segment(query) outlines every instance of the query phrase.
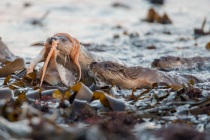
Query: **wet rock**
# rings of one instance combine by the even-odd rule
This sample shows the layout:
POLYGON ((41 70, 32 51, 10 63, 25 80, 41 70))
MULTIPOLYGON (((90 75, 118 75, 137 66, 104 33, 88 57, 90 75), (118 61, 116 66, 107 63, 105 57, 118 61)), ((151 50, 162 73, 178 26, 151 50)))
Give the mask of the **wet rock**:
POLYGON ((112 28, 114 29, 123 29, 124 27, 120 25, 117 25, 112 28))
POLYGON ((147 15, 146 19, 145 19, 142 21, 146 21, 150 23, 154 23, 167 24, 172 24, 172 21, 166 13, 163 14, 163 16, 161 16, 154 10, 156 9, 150 8, 147 15))
POLYGON ((164 14, 160 19, 160 23, 163 24, 172 24, 172 22, 168 15, 166 14, 168 13, 164 13, 164 14))
POLYGON ((7 134, 7 138, 12 139, 16 138, 19 139, 29 138, 30 134, 31 134, 32 130, 29 125, 29 121, 27 120, 20 121, 16 122, 10 122, 4 118, 2 117, 0 117, 0 121, 1 123, 0 128, 1 132, 5 132, 3 133, 7 134))
POLYGON ((126 113, 114 112, 115 113, 111 113, 109 118, 103 121, 99 124, 99 128, 100 128, 107 138, 108 139, 113 139, 130 140, 134 140, 136 139, 132 132, 130 131, 132 130, 130 126, 131 126, 137 122, 134 121, 138 120, 135 118, 135 116, 130 115, 126 113))
POLYGON ((132 32, 134 33, 130 33, 129 36, 131 38, 138 38, 139 36, 140 35, 136 32, 132 32))
POLYGON ((25 67, 25 63, 24 59, 20 58, 15 59, 13 62, 11 62, 9 63, 0 69, 0 77, 5 77, 13 73, 18 70, 24 69, 26 66, 25 67))
MULTIPOLYGON (((15 59, 14 61, 10 62, 6 62, 5 65, 4 64, 2 68, 0 68, 0 77, 6 77, 11 74, 17 71, 17 70, 21 70, 25 68, 25 63, 24 59, 20 58, 15 59)), ((15 76, 15 78, 19 78, 17 77, 15 76)))
POLYGON ((132 45, 133 45, 137 47, 142 47, 143 45, 142 46, 142 41, 138 40, 134 41, 133 40, 132 45))
POLYGON ((114 34, 113 37, 115 39, 119 39, 120 37, 120 35, 118 34, 114 34))
POLYGON ((8 48, 5 44, 1 39, 0 37, 0 59, 3 60, 14 60, 16 57, 8 48))
POLYGON ((150 50, 155 49, 157 49, 157 47, 153 45, 145 47, 150 50))
POLYGON ((112 7, 118 8, 129 9, 130 9, 130 6, 126 4, 118 2, 116 2, 112 4, 112 7))
POLYGON ((25 2, 24 4, 23 2, 23 7, 27 8, 31 6, 32 4, 29 2, 25 2))
POLYGON ((156 4, 164 4, 164 0, 149 0, 151 3, 156 4))
POLYGON ((184 126, 171 126, 167 128, 163 128, 157 131, 156 134, 158 137, 162 137, 165 140, 205 140, 205 136, 206 137, 204 133, 197 131, 192 128, 184 126))
POLYGON ((9 89, 11 88, 1 88, 0 91, 0 100, 3 99, 9 100, 14 97, 14 94, 12 90, 9 89))
POLYGON ((163 31, 163 34, 171 35, 172 33, 169 31, 163 31))

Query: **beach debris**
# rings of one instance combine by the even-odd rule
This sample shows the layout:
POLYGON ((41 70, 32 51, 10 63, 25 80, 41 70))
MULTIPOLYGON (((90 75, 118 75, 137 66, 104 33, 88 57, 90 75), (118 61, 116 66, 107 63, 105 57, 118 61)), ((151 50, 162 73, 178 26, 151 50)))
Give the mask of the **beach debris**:
POLYGON ((210 35, 210 30, 206 32, 205 30, 204 32, 204 30, 206 23, 207 20, 206 17, 205 17, 202 24, 201 28, 195 28, 194 30, 194 34, 199 36, 210 35))
POLYGON ((168 13, 164 13, 163 16, 161 16, 156 12, 154 8, 150 8, 148 11, 148 13, 146 19, 144 19, 142 20, 150 23, 154 23, 167 24, 172 24, 172 21, 167 14, 168 13))
POLYGON ((174 124, 180 124, 180 127, 185 126, 185 129, 182 131, 198 133, 198 138, 208 137, 208 135, 202 132, 198 132, 203 128, 198 126, 208 122, 204 122, 202 121, 207 120, 209 111, 209 98, 205 91, 196 88, 194 83, 176 88, 172 86, 164 86, 156 84, 153 85, 152 89, 136 91, 138 93, 133 100, 130 100, 130 96, 126 97, 122 96, 119 91, 109 87, 97 88, 99 89, 90 88, 80 82, 71 87, 64 88, 51 86, 47 90, 44 82, 41 89, 37 83, 32 86, 30 80, 36 80, 34 73, 32 73, 19 79, 15 79, 14 76, 8 76, 5 80, 4 88, 0 90, 0 116, 2 114, 0 128, 1 131, 0 138, 39 138, 41 137, 46 139, 59 138, 63 138, 65 139, 63 135, 78 138, 89 138, 90 133, 96 135, 96 137, 113 138, 122 138, 123 133, 126 139, 138 139, 147 135, 159 138, 168 138, 173 137, 176 132, 183 136, 175 127, 172 133, 171 129, 172 127, 161 128, 161 124, 169 125, 174 124), (195 129, 190 128, 188 124, 193 125, 195 129), (25 128, 17 129, 20 126, 25 128), (197 114, 197 118, 192 116, 197 114), (53 136, 49 135, 53 132, 53 136), (166 130, 168 135, 165 134, 166 130), (64 126, 63 122, 66 122, 64 126))
POLYGON ((28 8, 28 7, 32 6, 32 3, 28 2, 24 2, 23 5, 24 8, 28 8))
POLYGON ((39 46, 43 47, 45 44, 45 42, 43 41, 37 41, 39 42, 35 42, 30 45, 33 46, 39 46))
POLYGON ((11 74, 18 70, 21 70, 26 68, 24 59, 22 58, 18 58, 14 60, 15 61, 9 62, 6 64, 1 68, 0 69, 0 77, 6 77, 11 74))
POLYGON ((130 6, 124 3, 118 2, 114 2, 112 5, 112 7, 118 8, 129 9, 130 9, 130 6))
POLYGON ((183 126, 179 124, 175 125, 171 125, 167 127, 162 127, 164 128, 158 129, 155 133, 157 137, 160 137, 164 139, 162 140, 178 140, 183 139, 200 140, 205 140, 207 138, 204 133, 196 131, 195 129, 185 126, 183 126))
POLYGON ((50 11, 46 11, 41 18, 37 19, 34 19, 30 21, 31 24, 35 26, 37 25, 40 26, 44 26, 43 22, 47 17, 49 15, 50 11))
POLYGON ((210 50, 210 42, 208 42, 205 47, 207 50, 210 50))

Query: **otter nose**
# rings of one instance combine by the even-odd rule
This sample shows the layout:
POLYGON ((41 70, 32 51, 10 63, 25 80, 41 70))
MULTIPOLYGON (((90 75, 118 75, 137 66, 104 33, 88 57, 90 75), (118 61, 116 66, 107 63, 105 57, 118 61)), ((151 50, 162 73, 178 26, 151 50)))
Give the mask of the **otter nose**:
POLYGON ((97 64, 97 62, 93 61, 92 63, 93 65, 97 64))
POLYGON ((94 61, 90 64, 90 69, 92 69, 94 65, 96 65, 98 63, 94 61))
POLYGON ((154 62, 159 62, 159 59, 154 59, 154 62))
POLYGON ((51 37, 49 41, 49 44, 52 45, 52 42, 58 40, 54 37, 51 37))

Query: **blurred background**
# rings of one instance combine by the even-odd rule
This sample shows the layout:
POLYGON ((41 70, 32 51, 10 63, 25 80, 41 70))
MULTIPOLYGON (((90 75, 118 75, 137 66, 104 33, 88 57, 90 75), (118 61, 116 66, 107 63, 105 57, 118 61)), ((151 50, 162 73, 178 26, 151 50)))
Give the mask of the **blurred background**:
POLYGON ((108 0, 104 1, 100 0, 38 0, 20 0, 16 1, 12 0, 0 0, 0 35, 3 41, 5 42, 12 52, 19 56, 26 58, 33 58, 39 53, 42 47, 31 47, 31 44, 38 41, 44 41, 49 37, 60 32, 65 32, 75 37, 86 46, 89 50, 96 51, 105 51, 113 54, 130 65, 143 65, 149 67, 152 60, 158 57, 167 55, 188 56, 209 56, 209 52, 205 48, 206 43, 210 40, 210 36, 206 36, 195 38, 194 33, 194 28, 200 28, 205 16, 207 19, 205 30, 209 31, 210 17, 209 0, 165 0, 164 4, 159 5, 150 3, 148 0, 120 0, 116 1, 112 0, 108 0), (172 21, 172 24, 163 25, 156 23, 148 23, 142 20, 146 18, 148 11, 152 7, 160 14, 167 13, 172 21))

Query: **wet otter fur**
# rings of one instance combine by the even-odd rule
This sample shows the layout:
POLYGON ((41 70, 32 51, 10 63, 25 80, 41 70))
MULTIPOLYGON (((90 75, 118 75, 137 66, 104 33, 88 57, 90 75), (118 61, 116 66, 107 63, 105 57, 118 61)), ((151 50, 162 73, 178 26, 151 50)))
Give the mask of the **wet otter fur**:
POLYGON ((152 67, 157 69, 160 70, 166 71, 175 70, 194 70, 192 69, 199 70, 206 70, 208 66, 209 68, 210 66, 210 57, 192 57, 188 58, 173 56, 168 56, 164 57, 160 57, 159 59, 154 59, 154 60, 151 64, 152 67))
POLYGON ((191 75, 180 74, 174 73, 164 72, 147 68, 144 68, 140 66, 127 67, 117 63, 109 61, 106 61, 102 62, 94 62, 90 64, 90 69, 94 72, 96 76, 103 80, 108 82, 108 83, 116 85, 123 89, 134 89, 139 88, 137 89, 146 88, 152 88, 153 83, 164 83, 168 85, 180 85, 189 83, 191 79, 192 80, 196 83, 205 82, 205 80, 203 80, 191 75))

